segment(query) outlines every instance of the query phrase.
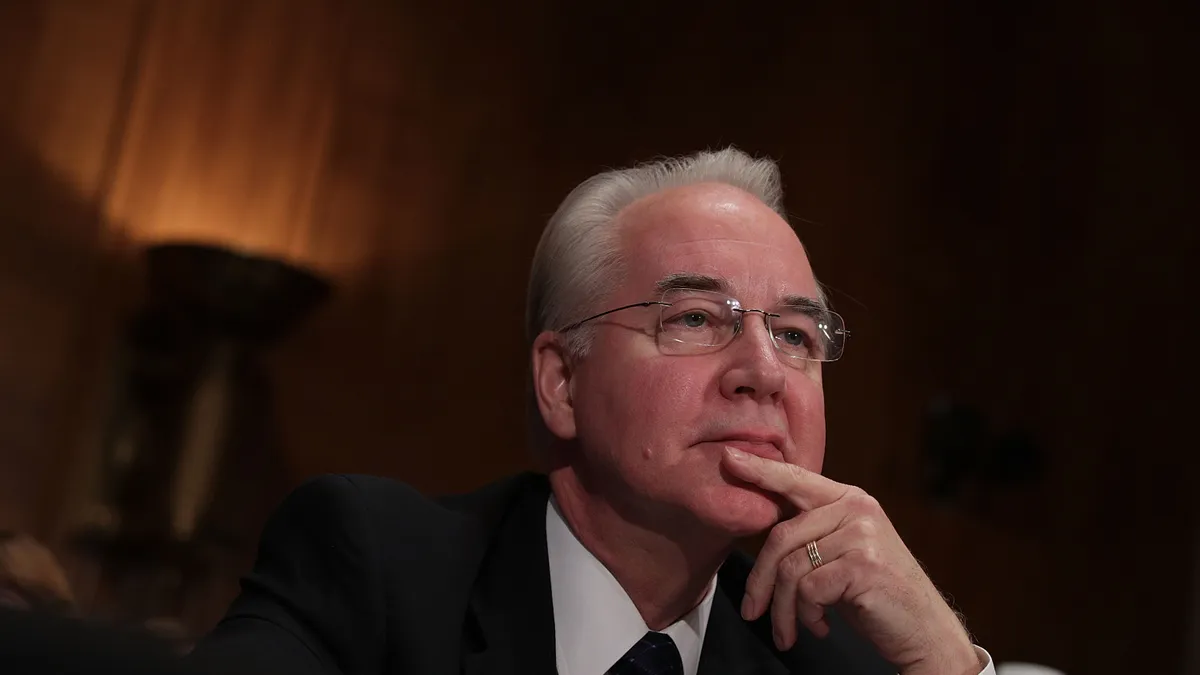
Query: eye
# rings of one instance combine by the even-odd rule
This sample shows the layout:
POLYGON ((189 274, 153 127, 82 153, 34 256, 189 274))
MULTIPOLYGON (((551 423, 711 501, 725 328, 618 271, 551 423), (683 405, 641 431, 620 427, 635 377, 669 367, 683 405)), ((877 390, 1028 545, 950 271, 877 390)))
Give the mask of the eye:
POLYGON ((680 311, 680 312, 668 318, 664 317, 664 325, 683 330, 692 330, 709 329, 715 326, 718 322, 710 313, 705 310, 695 309, 680 311))
POLYGON ((782 340, 784 344, 790 347, 800 347, 804 346, 808 343, 808 339, 802 330, 794 329, 786 329, 778 332, 778 339, 782 340))

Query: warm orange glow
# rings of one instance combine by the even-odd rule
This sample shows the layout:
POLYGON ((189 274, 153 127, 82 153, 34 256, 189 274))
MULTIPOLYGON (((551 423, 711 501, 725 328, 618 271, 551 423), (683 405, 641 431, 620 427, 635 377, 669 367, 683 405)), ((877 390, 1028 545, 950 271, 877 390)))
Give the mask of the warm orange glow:
POLYGON ((209 243, 306 267, 344 285, 385 251, 392 269, 403 273, 405 256, 417 257, 439 248, 444 235, 437 225, 453 198, 448 192, 455 176, 443 170, 448 157, 464 153, 471 137, 466 119, 402 117, 432 107, 428 85, 414 88, 347 72, 335 56, 346 49, 339 3, 297 3, 262 0, 244 3, 236 13, 210 0, 181 0, 154 4, 145 31, 140 31, 135 3, 121 11, 92 9, 89 3, 50 3, 44 17, 47 27, 28 76, 39 83, 14 116, 14 136, 86 203, 95 205, 108 226, 107 237, 139 245, 176 241, 209 243))
POLYGON ((39 8, 41 25, 35 54, 29 61, 25 87, 11 118, 12 127, 4 130, 25 144, 28 151, 42 162, 46 170, 77 191, 81 199, 90 201, 99 190, 112 128, 116 119, 122 73, 129 54, 132 32, 131 16, 113 12, 95 12, 65 3, 44 3, 39 8))
POLYGON ((362 235, 335 246, 322 245, 333 235, 330 225, 314 217, 312 205, 328 195, 319 194, 323 169, 330 145, 337 80, 332 58, 337 33, 321 20, 303 23, 314 30, 299 33, 286 30, 294 3, 251 3, 232 26, 220 5, 199 0, 182 0, 159 6, 143 50, 114 184, 102 207, 111 221, 120 224, 127 239, 144 244, 181 240, 212 243, 258 255, 283 259, 336 278, 349 275, 367 253, 362 235))

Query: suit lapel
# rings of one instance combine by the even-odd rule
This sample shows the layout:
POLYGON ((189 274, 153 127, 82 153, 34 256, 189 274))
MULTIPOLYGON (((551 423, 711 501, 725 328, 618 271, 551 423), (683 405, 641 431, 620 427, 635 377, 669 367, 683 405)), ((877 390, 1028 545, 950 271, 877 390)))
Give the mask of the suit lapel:
POLYGON ((550 675, 556 672, 553 614, 545 528, 545 516, 550 487, 544 477, 537 477, 519 492, 492 536, 489 549, 473 588, 464 629, 463 675, 550 675))

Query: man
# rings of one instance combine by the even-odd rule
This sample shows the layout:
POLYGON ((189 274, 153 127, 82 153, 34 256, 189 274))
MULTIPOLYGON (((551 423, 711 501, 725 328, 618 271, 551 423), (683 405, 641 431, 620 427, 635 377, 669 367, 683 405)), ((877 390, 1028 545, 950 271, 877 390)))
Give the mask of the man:
POLYGON ((597 175, 575 188, 549 222, 534 257, 528 301, 533 393, 548 476, 528 474, 459 498, 433 502, 396 483, 365 477, 324 477, 291 495, 265 529, 255 570, 226 618, 195 652, 196 661, 220 672, 359 673, 501 673, 747 675, 754 673, 880 673, 972 675, 993 670, 871 497, 821 476, 825 436, 821 364, 840 358, 847 335, 841 317, 828 309, 799 239, 784 220, 777 166, 731 149, 597 175), (737 539, 771 531, 756 561, 733 552, 737 539))

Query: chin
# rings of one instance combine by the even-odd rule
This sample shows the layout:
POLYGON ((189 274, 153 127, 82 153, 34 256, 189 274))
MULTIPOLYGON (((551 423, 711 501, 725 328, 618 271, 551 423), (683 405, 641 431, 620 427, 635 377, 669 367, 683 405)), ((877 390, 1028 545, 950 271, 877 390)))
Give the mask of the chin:
POLYGON ((726 484, 708 491, 704 503, 696 505, 696 512, 705 523, 735 539, 756 535, 769 529, 779 522, 782 512, 776 501, 766 494, 753 488, 735 486, 726 484))

